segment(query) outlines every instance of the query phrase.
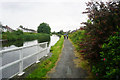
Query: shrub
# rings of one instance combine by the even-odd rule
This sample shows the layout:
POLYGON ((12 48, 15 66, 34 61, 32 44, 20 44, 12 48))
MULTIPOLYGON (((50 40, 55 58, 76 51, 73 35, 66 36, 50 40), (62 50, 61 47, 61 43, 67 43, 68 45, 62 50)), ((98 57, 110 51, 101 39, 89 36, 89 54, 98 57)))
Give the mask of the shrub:
POLYGON ((120 59, 120 45, 119 47, 120 41, 120 15, 120 1, 118 2, 109 2, 105 4, 106 3, 100 2, 90 2, 87 4, 88 8, 86 9, 87 11, 83 13, 87 13, 89 18, 87 22, 84 22, 85 26, 79 29, 82 31, 84 31, 84 34, 78 34, 78 31, 71 34, 72 35, 71 38, 75 44, 79 45, 79 46, 77 50, 84 55, 86 59, 88 59, 92 69, 91 68, 92 72, 96 75, 96 78, 120 78, 120 63, 119 65, 120 59))
POLYGON ((120 68, 119 70, 120 66, 120 63, 119 65, 120 59, 120 44, 119 46, 120 42, 120 37, 118 33, 117 31, 116 34, 114 36, 110 36, 106 42, 107 42, 109 43, 104 43, 102 46, 102 52, 100 52, 101 61, 100 59, 99 64, 94 64, 96 65, 92 67, 92 71, 96 74, 99 74, 96 76, 107 78, 116 78, 120 77, 120 68))
POLYGON ((14 34, 19 35, 23 34, 23 31, 19 29, 18 30, 13 32, 14 34))
POLYGON ((77 30, 76 32, 69 34, 69 38, 71 39, 74 44, 79 45, 77 46, 76 47, 77 52, 78 51, 82 50, 81 49, 80 45, 84 45, 80 43, 84 40, 82 39, 86 37, 86 35, 84 35, 85 31, 85 30, 80 31, 82 30, 77 30))
POLYGON ((99 61, 100 56, 99 52, 101 52, 101 47, 102 45, 109 36, 114 34, 117 30, 118 32, 118 26, 120 26, 119 21, 120 23, 120 16, 119 18, 120 12, 120 2, 109 2, 105 4, 106 3, 100 2, 101 3, 95 2, 90 2, 86 5, 88 6, 87 10, 88 11, 83 13, 88 13, 89 19, 88 21, 84 23, 87 26, 84 26, 84 30, 86 31, 85 35, 90 35, 86 38, 82 38, 85 39, 80 43, 85 45, 80 45, 82 49, 85 49, 84 53, 86 54, 86 58, 91 59, 89 60, 96 61, 98 59, 99 61))

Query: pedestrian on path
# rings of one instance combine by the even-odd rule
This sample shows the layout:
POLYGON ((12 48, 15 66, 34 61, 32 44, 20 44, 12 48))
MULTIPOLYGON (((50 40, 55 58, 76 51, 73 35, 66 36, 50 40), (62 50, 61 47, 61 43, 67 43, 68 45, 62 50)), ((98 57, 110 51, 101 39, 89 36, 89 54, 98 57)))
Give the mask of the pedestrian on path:
POLYGON ((68 40, 68 36, 67 34, 67 38, 68 40))
POLYGON ((65 40, 65 36, 64 34, 64 38, 65 40))
POLYGON ((66 39, 66 34, 64 34, 64 39, 66 39))

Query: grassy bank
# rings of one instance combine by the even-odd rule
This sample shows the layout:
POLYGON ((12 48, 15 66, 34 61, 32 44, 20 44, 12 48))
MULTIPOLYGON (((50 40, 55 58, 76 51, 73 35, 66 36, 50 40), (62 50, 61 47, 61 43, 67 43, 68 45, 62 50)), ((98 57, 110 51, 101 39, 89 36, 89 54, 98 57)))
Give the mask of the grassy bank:
POLYGON ((81 40, 83 37, 87 37, 84 35, 85 31, 84 30, 82 31, 79 30, 73 33, 69 34, 69 40, 71 41, 75 48, 75 52, 74 50, 75 54, 75 57, 77 57, 77 59, 74 59, 74 64, 75 62, 76 67, 80 67, 85 70, 88 71, 89 76, 86 78, 93 78, 93 75, 90 71, 90 67, 89 62, 86 58, 85 60, 84 57, 83 53, 80 52, 81 49, 79 45, 79 41, 83 41, 81 40))
POLYGON ((25 41, 29 41, 37 39, 40 41, 38 42, 45 41, 49 41, 50 39, 50 35, 49 34, 41 33, 26 33, 28 32, 24 33, 21 31, 15 31, 13 32, 6 32, 2 34, 2 39, 9 41, 15 41, 20 40, 25 41))
MULTIPOLYGON (((76 67, 80 67, 85 70, 89 70, 90 68, 88 64, 88 61, 84 59, 82 55, 76 50, 74 51, 75 53, 75 57, 78 57, 78 59, 74 59, 74 63, 76 64, 76 67)), ((74 45, 75 49, 78 47, 77 45, 73 43, 71 39, 69 39, 72 43, 74 45)))
POLYGON ((51 70, 55 65, 56 61, 57 61, 62 50, 64 39, 64 38, 62 35, 61 37, 57 43, 51 48, 52 53, 53 53, 51 57, 41 63, 38 63, 38 68, 34 70, 31 74, 28 75, 27 78, 44 78, 46 76, 47 72, 51 70))

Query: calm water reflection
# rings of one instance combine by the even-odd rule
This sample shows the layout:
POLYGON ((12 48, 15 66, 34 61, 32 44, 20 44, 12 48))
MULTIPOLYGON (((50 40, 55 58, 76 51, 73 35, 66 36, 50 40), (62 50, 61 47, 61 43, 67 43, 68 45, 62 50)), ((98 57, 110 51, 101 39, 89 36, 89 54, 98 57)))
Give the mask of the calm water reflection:
MULTIPOLYGON (((12 48, 26 46, 36 44, 41 43, 41 40, 37 40, 29 41, 24 41, 20 40, 22 41, 18 41, 4 42, 3 41, 2 46, 0 46, 0 50, 11 49, 12 48)), ((51 37, 50 35, 50 41, 46 41, 49 42, 49 46, 53 46, 59 39, 60 38, 56 35, 52 35, 51 37)))

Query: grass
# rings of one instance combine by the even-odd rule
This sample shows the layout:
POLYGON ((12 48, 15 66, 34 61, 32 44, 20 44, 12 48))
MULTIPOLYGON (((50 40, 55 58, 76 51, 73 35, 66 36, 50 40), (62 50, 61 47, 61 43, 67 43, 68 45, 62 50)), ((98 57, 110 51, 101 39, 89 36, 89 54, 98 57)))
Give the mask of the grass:
MULTIPOLYGON (((89 67, 88 63, 89 64, 87 60, 85 60, 81 54, 75 50, 74 53, 75 51, 75 57, 77 57, 77 59, 74 59, 74 63, 76 64, 76 67, 80 67, 85 70, 89 70, 89 69, 88 65, 89 67)), ((75 48, 77 48, 77 45, 72 42, 70 38, 69 40, 71 41, 75 48)))
POLYGON ((61 37, 57 43, 52 47, 51 48, 52 54, 53 52, 52 56, 41 63, 38 63, 38 66, 40 66, 36 69, 30 74, 25 78, 46 78, 47 71, 48 73, 55 65, 55 64, 57 61, 59 57, 59 56, 61 53, 63 46, 64 38, 62 35, 61 37))
MULTIPOLYGON (((75 53, 75 57, 76 57, 78 58, 73 60, 75 64, 76 67, 79 67, 89 72, 87 73, 90 74, 86 77, 89 79, 90 78, 94 78, 92 73, 90 71, 90 66, 88 60, 86 60, 83 58, 83 54, 82 56, 80 52, 76 52, 78 51, 76 50, 73 52, 75 53)), ((73 42, 71 39, 69 39, 72 43, 74 45, 75 49, 78 48, 78 47, 79 46, 74 43, 73 42)))

